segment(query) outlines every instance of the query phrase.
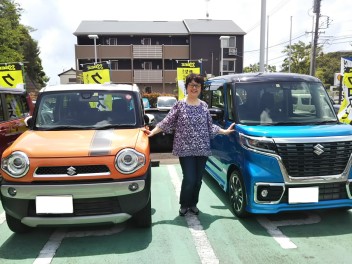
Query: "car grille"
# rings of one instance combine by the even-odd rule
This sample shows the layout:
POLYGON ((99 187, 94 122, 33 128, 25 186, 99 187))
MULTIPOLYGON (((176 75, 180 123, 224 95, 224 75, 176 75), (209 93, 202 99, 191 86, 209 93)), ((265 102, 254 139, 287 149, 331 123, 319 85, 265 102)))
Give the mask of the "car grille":
MULTIPOLYGON (((324 184, 312 185, 313 186, 318 186, 319 188, 319 201, 337 200, 342 199, 348 199, 348 196, 346 188, 346 183, 326 183, 328 184, 324 184)), ((285 192, 280 202, 283 203, 287 203, 288 201, 288 188, 286 188, 285 192)), ((302 187, 311 187, 309 186, 299 186, 302 187)))
POLYGON ((71 166, 66 166, 46 167, 38 167, 35 172, 36 175, 42 176, 49 175, 47 176, 58 175, 71 175, 92 174, 106 174, 110 172, 108 167, 105 165, 87 165, 85 166, 73 166, 75 170, 75 174, 70 174, 68 173, 69 169, 71 166))
POLYGON ((314 147, 318 145, 318 143, 276 143, 279 155, 280 155, 288 173, 292 177, 299 177, 322 176, 337 175, 341 174, 344 170, 352 152, 352 141, 346 141, 344 142, 326 142, 320 143, 324 152, 319 155, 314 153, 314 147))
POLYGON ((64 217, 71 216, 88 216, 99 215, 114 214, 122 212, 121 211, 120 205, 117 197, 105 197, 101 198, 75 199, 73 201, 73 214, 55 214, 41 215, 43 214, 37 215, 36 213, 35 200, 30 201, 28 211, 29 216, 51 217, 66 216, 64 217))

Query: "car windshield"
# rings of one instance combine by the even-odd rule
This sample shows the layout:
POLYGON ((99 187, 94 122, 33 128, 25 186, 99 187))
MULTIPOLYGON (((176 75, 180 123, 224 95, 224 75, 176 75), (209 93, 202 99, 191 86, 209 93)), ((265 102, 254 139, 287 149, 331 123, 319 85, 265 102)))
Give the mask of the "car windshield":
POLYGON ((67 91, 63 92, 52 92, 42 95, 39 99, 39 103, 35 120, 35 128, 43 130, 68 129, 99 129, 109 127, 128 127, 136 125, 136 116, 135 99, 132 93, 126 92, 88 91, 67 91))
POLYGON ((306 125, 319 123, 323 124, 330 123, 335 123, 338 121, 335 113, 325 89, 321 83, 313 82, 272 82, 270 83, 240 83, 235 85, 235 93, 236 97, 235 102, 235 111, 241 124, 252 125, 306 125))

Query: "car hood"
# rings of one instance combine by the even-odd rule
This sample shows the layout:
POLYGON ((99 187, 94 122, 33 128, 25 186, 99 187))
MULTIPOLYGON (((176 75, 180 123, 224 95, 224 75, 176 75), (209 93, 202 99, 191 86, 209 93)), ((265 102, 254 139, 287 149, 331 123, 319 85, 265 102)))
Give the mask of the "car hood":
POLYGON ((277 138, 296 137, 321 137, 344 136, 348 136, 352 135, 352 126, 345 124, 336 124, 332 125, 326 125, 304 126, 249 126, 237 125, 236 127, 237 131, 252 136, 277 138))
POLYGON ((140 129, 132 129, 112 130, 92 130, 84 131, 80 130, 74 131, 28 131, 21 135, 6 151, 5 155, 17 150, 20 150, 24 152, 30 157, 41 157, 45 158, 50 157, 74 157, 95 156, 114 155, 121 149, 129 147, 134 149, 140 132, 141 133, 140 129))

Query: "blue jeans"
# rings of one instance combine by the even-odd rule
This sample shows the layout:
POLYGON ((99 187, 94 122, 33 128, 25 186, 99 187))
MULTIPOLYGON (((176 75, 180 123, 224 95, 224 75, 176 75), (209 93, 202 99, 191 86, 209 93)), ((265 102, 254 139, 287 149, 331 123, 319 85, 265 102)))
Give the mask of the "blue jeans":
POLYGON ((180 195, 180 199, 179 204, 180 202, 181 207, 189 207, 196 206, 198 202, 200 189, 201 189, 202 179, 203 174, 205 170, 205 166, 208 156, 189 156, 187 157, 179 157, 179 159, 183 174, 183 178, 182 182, 180 195))

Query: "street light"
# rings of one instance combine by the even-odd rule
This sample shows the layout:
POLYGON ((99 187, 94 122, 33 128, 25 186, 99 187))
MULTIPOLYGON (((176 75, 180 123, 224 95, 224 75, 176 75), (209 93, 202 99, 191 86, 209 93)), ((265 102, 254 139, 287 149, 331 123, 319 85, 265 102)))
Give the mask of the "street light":
POLYGON ((89 40, 90 39, 94 39, 94 44, 95 58, 95 65, 97 62, 97 51, 96 40, 99 38, 98 35, 88 35, 89 40))
POLYGON ((229 36, 220 36, 220 42, 221 52, 220 69, 220 75, 223 75, 223 49, 224 47, 228 47, 228 42, 230 38, 229 36))

